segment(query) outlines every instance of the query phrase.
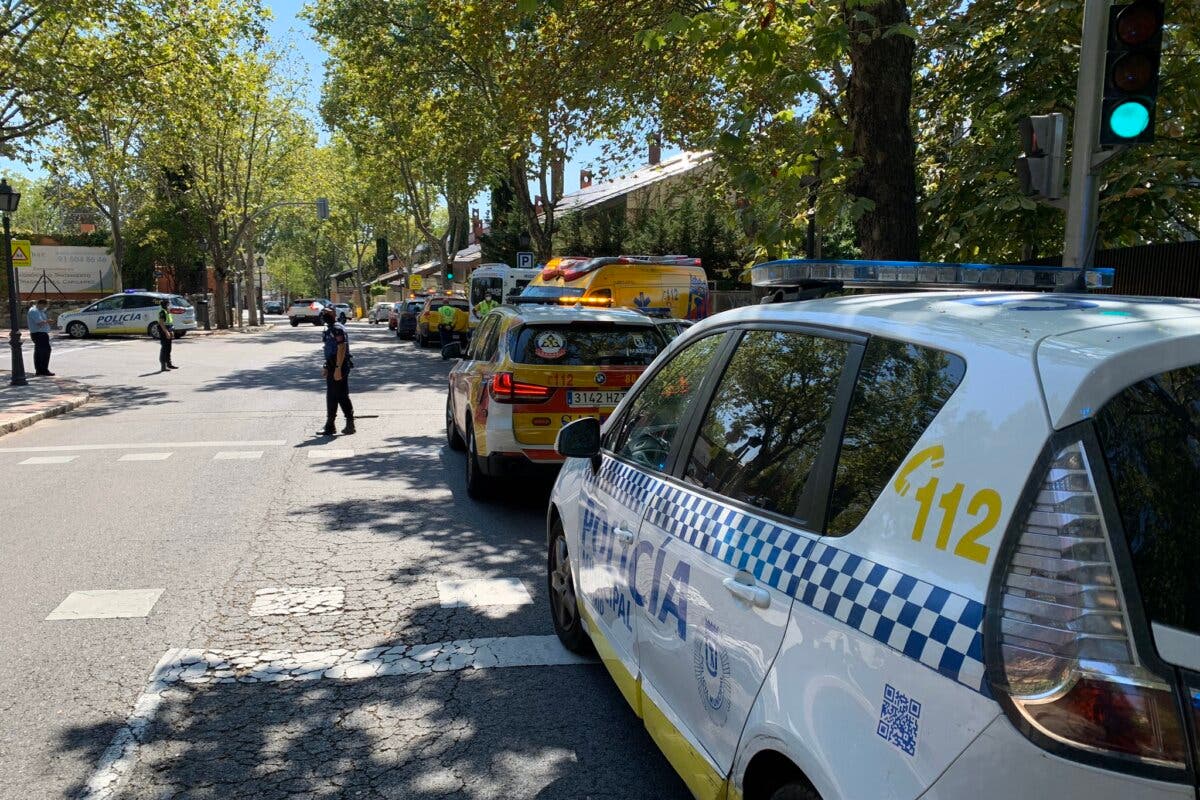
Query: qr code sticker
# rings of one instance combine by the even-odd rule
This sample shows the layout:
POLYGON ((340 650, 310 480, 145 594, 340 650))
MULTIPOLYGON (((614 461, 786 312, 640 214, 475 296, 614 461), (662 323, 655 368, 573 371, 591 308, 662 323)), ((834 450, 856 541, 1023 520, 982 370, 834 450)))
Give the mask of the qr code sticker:
POLYGON ((878 735, 911 756, 915 755, 921 709, 920 703, 887 684, 885 688, 880 720, 877 729, 878 735))

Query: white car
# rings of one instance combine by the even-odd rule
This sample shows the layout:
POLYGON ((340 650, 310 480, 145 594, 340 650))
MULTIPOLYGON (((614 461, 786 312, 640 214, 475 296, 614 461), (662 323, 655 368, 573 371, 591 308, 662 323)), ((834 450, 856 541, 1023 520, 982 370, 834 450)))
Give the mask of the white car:
POLYGON ((135 290, 128 290, 122 293, 111 295, 80 310, 59 315, 56 325, 73 338, 84 338, 89 336, 127 334, 143 334, 158 338, 158 316, 162 299, 168 299, 175 337, 180 338, 197 327, 194 306, 180 295, 135 290))
POLYGON ((353 309, 349 304, 343 303, 335 303, 333 306, 337 314, 337 322, 344 323, 349 319, 353 318, 353 309))
POLYGON ((560 431, 556 449, 567 456, 548 507, 548 583, 556 633, 571 650, 593 646, 651 735, 697 797, 790 800, 1055 798, 1059 800, 1196 799, 1200 725, 1200 520, 1195 511, 1200 474, 1200 302, 1068 294, 951 292, 938 294, 864 295, 740 308, 702 321, 678 337, 637 382, 602 429, 594 419, 574 422, 560 431))
POLYGON ((375 304, 368 315, 368 321, 372 324, 376 324, 387 321, 394 304, 389 302, 381 302, 375 304))
POLYGON ((302 322, 308 322, 315 325, 321 324, 320 313, 325 307, 333 305, 331 300, 320 298, 312 299, 308 298, 294 299, 287 310, 287 316, 292 327, 296 327, 302 322))

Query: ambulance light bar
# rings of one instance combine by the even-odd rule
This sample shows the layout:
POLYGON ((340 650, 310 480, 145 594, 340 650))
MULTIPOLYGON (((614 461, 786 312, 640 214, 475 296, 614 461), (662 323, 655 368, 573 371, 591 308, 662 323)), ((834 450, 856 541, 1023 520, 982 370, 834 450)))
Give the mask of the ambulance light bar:
MULTIPOLYGON (((1040 266, 931 262, 785 259, 759 264, 751 268, 752 285, 759 287, 789 289, 818 286, 823 283, 840 283, 846 288, 1050 290, 1068 287, 1081 272, 1077 268, 1040 266)), ((1092 268, 1083 271, 1086 289, 1112 288, 1115 272, 1114 268, 1092 268)))

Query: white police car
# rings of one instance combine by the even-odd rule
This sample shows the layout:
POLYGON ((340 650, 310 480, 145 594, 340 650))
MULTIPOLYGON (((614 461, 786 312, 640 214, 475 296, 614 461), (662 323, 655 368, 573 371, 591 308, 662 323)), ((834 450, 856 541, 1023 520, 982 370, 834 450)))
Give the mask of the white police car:
POLYGON ((179 338, 197 327, 194 307, 184 298, 178 295, 138 290, 128 290, 122 293, 111 295, 88 306, 81 310, 62 314, 58 317, 57 325, 74 339, 98 335, 133 334, 144 334, 158 338, 158 316, 161 300, 169 300, 175 336, 179 338))
MULTIPOLYGON (((963 798, 1196 798, 1200 717, 1200 355, 1200 302, 1067 294, 953 292, 940 294, 864 295, 742 308, 707 319, 684 333, 648 369, 604 425, 583 419, 561 429, 557 447, 568 459, 553 490, 548 513, 548 580, 556 632, 572 650, 593 644, 627 700, 696 797, 959 800, 963 798)), ((994 275, 953 272, 952 284, 1002 283, 994 275)), ((760 271, 778 277, 808 269, 789 261, 760 271)), ((903 280, 874 271, 866 284, 903 280)), ((1039 271, 1051 284, 1062 283, 1059 273, 1039 271)), ((842 265, 852 278, 865 268, 842 265)))

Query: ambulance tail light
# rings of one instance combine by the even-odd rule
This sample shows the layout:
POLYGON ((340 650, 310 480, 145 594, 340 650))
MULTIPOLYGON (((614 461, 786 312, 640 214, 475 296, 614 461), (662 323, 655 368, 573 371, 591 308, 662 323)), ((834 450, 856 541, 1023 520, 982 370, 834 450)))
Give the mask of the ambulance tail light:
POLYGON ((511 372, 500 372, 493 377, 490 389, 491 396, 495 402, 504 403, 535 403, 542 402, 548 399, 554 390, 550 387, 518 381, 511 372))
POLYGON ((1044 746, 1093 759, 1162 768, 1183 768, 1186 763, 1186 742, 1173 683, 1151 670, 1139 659, 1126 602, 1091 469, 1082 441, 1058 449, 1051 461, 1007 563, 998 565, 1000 585, 994 588, 987 634, 991 685, 995 696, 1011 700, 1010 714, 1019 729, 1044 746))

